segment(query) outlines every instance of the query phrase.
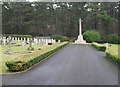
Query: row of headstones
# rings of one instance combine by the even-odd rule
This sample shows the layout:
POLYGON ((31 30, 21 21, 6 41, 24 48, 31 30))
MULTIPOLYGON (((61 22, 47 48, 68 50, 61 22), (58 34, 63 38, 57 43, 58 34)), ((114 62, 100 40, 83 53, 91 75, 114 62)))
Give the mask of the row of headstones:
MULTIPOLYGON (((49 43, 56 43, 56 40, 54 39, 38 39, 34 38, 34 41, 36 44, 41 43, 45 43, 47 45, 49 43)), ((57 41, 60 43, 60 40, 57 41)))
MULTIPOLYGON (((51 43, 56 43, 56 40, 52 39, 40 39, 34 38, 33 41, 34 39, 34 43, 38 43, 42 42, 46 44, 51 43)), ((13 37, 12 36, 11 41, 27 41, 28 44, 30 42, 30 38, 23 38, 17 37, 13 37)), ((9 38, 4 37, 0 37, 0 44, 6 45, 6 42, 9 42, 9 38)), ((60 42, 60 40, 57 41, 60 42)))

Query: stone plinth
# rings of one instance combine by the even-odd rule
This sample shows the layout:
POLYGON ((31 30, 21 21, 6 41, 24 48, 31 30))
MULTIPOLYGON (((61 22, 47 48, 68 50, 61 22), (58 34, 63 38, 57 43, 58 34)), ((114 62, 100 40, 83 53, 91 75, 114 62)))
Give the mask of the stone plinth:
POLYGON ((79 35, 77 41, 76 39, 75 43, 78 43, 83 44, 87 42, 84 40, 82 35, 79 35))

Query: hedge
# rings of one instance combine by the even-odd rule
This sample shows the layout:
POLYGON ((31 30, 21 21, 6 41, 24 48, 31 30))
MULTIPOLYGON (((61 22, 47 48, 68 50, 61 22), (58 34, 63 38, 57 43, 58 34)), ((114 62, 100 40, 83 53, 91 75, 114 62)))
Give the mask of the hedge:
POLYGON ((1 36, 9 37, 7 36, 15 37, 28 38, 32 38, 32 36, 30 35, 21 35, 9 34, 4 34, 1 36))
POLYGON ((50 37, 56 40, 67 41, 69 41, 69 38, 67 36, 57 35, 53 35, 50 37))
POLYGON ((92 45, 100 51, 105 51, 106 50, 106 46, 97 44, 98 43, 93 42, 92 45))
POLYGON ((6 62, 6 66, 8 67, 9 71, 15 72, 27 70, 28 69, 34 65, 47 57, 58 50, 59 49, 68 44, 69 43, 66 43, 54 49, 39 56, 33 59, 26 62, 22 61, 10 61, 6 62))
POLYGON ((107 59, 108 58, 109 58, 116 62, 116 63, 120 64, 120 58, 113 55, 108 52, 106 52, 107 59))

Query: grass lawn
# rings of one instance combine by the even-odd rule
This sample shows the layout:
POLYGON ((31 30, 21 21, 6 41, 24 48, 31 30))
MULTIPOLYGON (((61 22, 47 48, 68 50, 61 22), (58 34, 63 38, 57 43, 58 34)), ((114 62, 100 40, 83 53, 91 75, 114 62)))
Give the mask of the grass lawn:
POLYGON ((14 51, 12 52, 16 52, 14 54, 10 55, 8 55, 4 54, 4 53, 8 47, 7 44, 5 47, 3 44, 2 49, 1 55, 2 53, 2 58, 0 62, 0 68, 3 68, 1 69, 0 70, 2 70, 2 73, 0 73, 1 74, 7 74, 8 72, 7 71, 8 69, 5 64, 6 61, 14 60, 27 61, 32 59, 44 53, 46 53, 46 52, 51 50, 61 45, 67 43, 65 42, 62 43, 55 43, 52 45, 46 45, 40 46, 40 43, 39 45, 35 44, 33 44, 33 46, 35 50, 33 51, 29 51, 26 49, 30 46, 28 45, 26 45, 23 49, 22 46, 13 46, 10 48, 14 51), (41 50, 37 50, 40 48, 41 48, 41 50), (30 52, 32 53, 29 53, 30 52))
MULTIPOLYGON (((119 53, 120 55, 120 44, 109 44, 109 46, 106 50, 106 52, 108 52, 113 55, 120 58, 119 53)), ((105 47, 105 44, 98 44, 99 46, 103 46, 104 45, 105 47)))
POLYGON ((120 43, 119 45, 117 44, 110 44, 110 47, 105 51, 108 52, 115 56, 120 58, 119 56, 120 52, 120 43))

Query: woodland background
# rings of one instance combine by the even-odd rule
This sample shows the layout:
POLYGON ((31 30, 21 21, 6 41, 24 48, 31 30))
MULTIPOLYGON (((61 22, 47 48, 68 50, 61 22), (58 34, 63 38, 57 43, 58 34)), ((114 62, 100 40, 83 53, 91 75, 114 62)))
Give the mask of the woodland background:
POLYGON ((93 29, 97 31, 103 36, 105 37, 107 35, 116 33, 117 35, 119 28, 119 15, 120 3, 114 2, 103 2, 101 3, 97 2, 91 3, 93 2, 59 2, 55 3, 49 2, 4 2, 2 6, 2 30, 3 34, 24 34, 36 36, 47 36, 56 34, 59 35, 64 35, 70 37, 77 37, 78 35, 78 30, 79 26, 78 21, 79 18, 82 18, 82 32, 93 29))

